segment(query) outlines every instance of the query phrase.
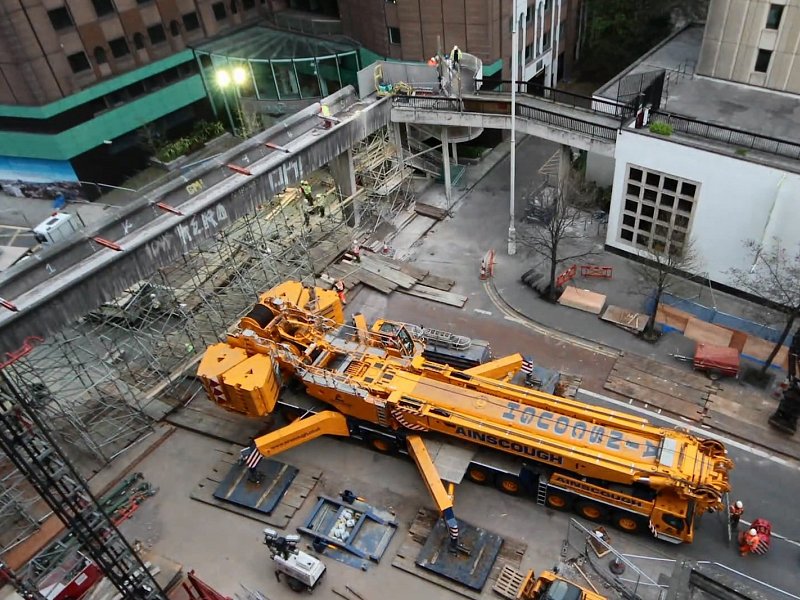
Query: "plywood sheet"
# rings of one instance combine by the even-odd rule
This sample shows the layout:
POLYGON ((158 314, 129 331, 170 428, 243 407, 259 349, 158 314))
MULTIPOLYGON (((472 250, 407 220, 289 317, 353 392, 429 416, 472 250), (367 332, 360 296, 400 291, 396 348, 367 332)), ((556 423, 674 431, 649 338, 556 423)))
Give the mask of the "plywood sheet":
POLYGON ((733 339, 733 332, 729 329, 724 328, 692 317, 687 324, 684 334, 687 337, 697 342, 714 345, 728 347, 733 339))
POLYGON ((594 314, 600 314, 606 301, 606 295, 601 294, 584 289, 580 289, 573 286, 567 286, 558 301, 559 304, 594 314))
MULTIPOLYGON (((748 336, 741 350, 741 354, 745 356, 754 358, 765 362, 774 347, 774 343, 754 336, 748 336)), ((774 360, 774 364, 785 370, 788 368, 788 348, 784 345, 779 351, 774 360)))
POLYGON ((606 321, 610 322, 626 329, 639 332, 643 331, 648 321, 648 316, 625 308, 614 305, 609 305, 602 314, 601 318, 606 321))
POLYGON ((691 314, 680 310, 665 304, 659 304, 656 316, 656 321, 668 327, 684 332, 690 319, 694 318, 691 314))

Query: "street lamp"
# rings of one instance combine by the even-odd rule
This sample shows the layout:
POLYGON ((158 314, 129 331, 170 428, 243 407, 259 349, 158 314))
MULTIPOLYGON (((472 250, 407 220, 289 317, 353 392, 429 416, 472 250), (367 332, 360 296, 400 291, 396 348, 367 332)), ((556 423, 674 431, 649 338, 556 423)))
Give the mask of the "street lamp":
POLYGON ((214 77, 217 85, 221 90, 226 111, 232 131, 236 134, 236 127, 228 101, 228 88, 233 88, 236 96, 238 116, 244 130, 239 90, 247 81, 248 77, 246 69, 240 66, 229 69, 216 69, 214 77))

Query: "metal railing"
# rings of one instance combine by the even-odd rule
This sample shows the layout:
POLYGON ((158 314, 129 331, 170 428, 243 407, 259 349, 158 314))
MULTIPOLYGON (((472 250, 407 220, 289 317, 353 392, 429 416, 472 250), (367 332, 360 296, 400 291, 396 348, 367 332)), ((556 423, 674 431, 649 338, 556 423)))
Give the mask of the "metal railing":
POLYGON ((800 159, 800 143, 745 131, 716 124, 708 123, 687 117, 661 111, 652 111, 650 115, 650 122, 662 122, 670 125, 677 132, 710 140, 732 145, 744 149, 750 149, 793 159, 800 159))
POLYGON ((476 94, 496 92, 505 93, 510 93, 512 86, 516 85, 516 92, 538 99, 558 104, 590 111, 594 113, 623 120, 633 117, 634 111, 630 106, 610 100, 585 95, 558 89, 539 84, 520 81, 515 82, 504 80, 498 82, 490 81, 481 82, 481 89, 476 94))
MULTIPOLYGON (((612 141, 616 140, 618 128, 593 122, 556 112, 526 105, 516 104, 517 116, 561 129, 580 133, 598 139, 612 141)), ((406 107, 418 109, 442 111, 463 112, 462 101, 456 98, 424 96, 395 96, 392 103, 399 107, 406 107)), ((475 114, 510 115, 510 105, 506 113, 498 113, 493 105, 494 110, 484 112, 471 110, 467 114, 475 114)), ((469 103, 474 106, 476 104, 480 105, 480 100, 470 99, 469 103)), ((487 103, 495 104, 490 100, 486 100, 487 103)))

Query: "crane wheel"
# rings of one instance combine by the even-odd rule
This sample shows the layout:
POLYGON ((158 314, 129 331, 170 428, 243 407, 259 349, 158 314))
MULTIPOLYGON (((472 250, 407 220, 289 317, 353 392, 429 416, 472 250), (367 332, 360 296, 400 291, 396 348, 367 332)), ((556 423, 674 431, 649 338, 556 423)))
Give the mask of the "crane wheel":
POLYGON ((498 489, 503 492, 510 495, 519 495, 521 490, 520 481, 518 477, 511 475, 498 475, 495 481, 495 484, 498 489))
POLYGON ((710 456, 715 457, 723 455, 726 453, 725 447, 722 443, 717 440, 713 439, 705 439, 700 442, 700 448, 704 451, 710 456))
POLYGON ((576 504, 575 509, 579 515, 591 521, 601 521, 605 519, 607 515, 606 508, 597 503, 589 501, 581 501, 576 504))
POLYGON ((396 450, 396 444, 385 438, 377 436, 372 436, 367 439, 367 443, 371 449, 384 454, 393 454, 396 450))
POLYGON ((552 509, 560 511, 566 511, 572 509, 572 500, 568 494, 556 491, 549 492, 545 501, 546 506, 552 509))
POLYGON ((622 512, 615 512, 612 516, 612 524, 618 529, 627 533, 637 533, 643 529, 644 525, 642 519, 634 515, 622 512))
POLYGON ((491 481, 491 474, 487 468, 474 465, 469 467, 466 474, 468 479, 473 482, 480 485, 488 485, 491 481))

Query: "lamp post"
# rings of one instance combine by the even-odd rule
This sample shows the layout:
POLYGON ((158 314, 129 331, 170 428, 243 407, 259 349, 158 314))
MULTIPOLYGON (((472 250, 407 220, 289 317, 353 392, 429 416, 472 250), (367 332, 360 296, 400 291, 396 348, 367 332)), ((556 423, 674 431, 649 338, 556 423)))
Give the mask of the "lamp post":
POLYGON ((515 205, 515 173, 516 151, 515 119, 516 111, 516 92, 518 72, 519 36, 519 28, 520 12, 517 0, 512 0, 511 81, 511 125, 510 154, 510 184, 509 213, 510 219, 508 233, 508 256, 516 255, 515 205))
POLYGON ((247 72, 243 67, 238 66, 231 69, 224 69, 220 68, 215 71, 215 80, 222 93, 223 100, 230 124, 232 132, 236 135, 236 124, 233 117, 228 100, 228 88, 233 88, 236 100, 236 107, 237 115, 242 131, 245 130, 241 106, 240 89, 248 80, 247 72))

